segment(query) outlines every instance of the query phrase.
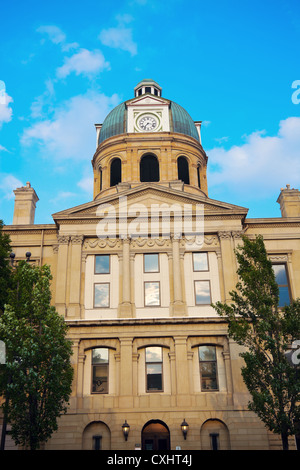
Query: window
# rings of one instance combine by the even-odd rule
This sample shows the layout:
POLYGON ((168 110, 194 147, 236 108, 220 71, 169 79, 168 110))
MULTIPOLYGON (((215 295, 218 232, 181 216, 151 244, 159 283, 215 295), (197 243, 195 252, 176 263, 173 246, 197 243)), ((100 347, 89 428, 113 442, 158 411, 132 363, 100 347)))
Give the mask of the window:
POLYGON ((109 274, 110 272, 110 256, 108 255, 96 255, 95 260, 95 274, 109 274))
POLYGON ((157 254, 144 254, 144 272, 146 273, 159 272, 159 255, 157 254))
POLYGON ((181 156, 177 159, 178 179, 182 181, 186 184, 190 184, 189 175, 189 167, 188 162, 186 158, 181 156))
POLYGON ((290 302, 290 298, 288 281, 286 269, 286 265, 284 264, 275 264, 274 263, 273 268, 275 274, 275 278, 279 288, 279 307, 282 307, 289 304, 290 302))
POLYGON ((198 165, 197 168, 197 174, 198 186, 201 190, 201 186, 200 173, 200 165, 198 165))
POLYGON ((143 156, 140 162, 140 181, 143 182, 155 182, 159 181, 159 164, 157 158, 153 155, 147 155, 143 156))
POLYGON ((162 348, 153 346, 154 347, 147 347, 146 350, 146 389, 148 392, 155 391, 163 391, 162 368, 163 364, 162 353, 162 348))
POLYGON ((97 308, 108 308, 110 303, 110 284, 108 283, 95 283, 94 286, 94 307, 97 308))
POLYGON ((145 87, 145 93, 151 93, 151 87, 145 87))
POLYGON ((108 393, 108 389, 109 355, 109 350, 106 348, 96 348, 92 350, 92 393, 108 393))
POLYGON ((211 391, 218 390, 217 372, 217 368, 216 349, 214 346, 209 346, 205 345, 199 347, 199 359, 200 369, 201 391, 211 391))
POLYGON ((160 304, 160 282, 145 282, 144 285, 144 292, 145 306, 159 306, 160 304))
POLYGON ((111 162, 110 173, 110 185, 111 187, 116 185, 120 183, 121 181, 121 162, 120 158, 116 158, 111 162))
POLYGON ((211 303, 210 282, 211 281, 205 280, 196 280, 198 281, 194 281, 195 285, 195 301, 196 305, 210 305, 211 303))
POLYGON ((103 182, 103 172, 101 167, 99 168, 100 178, 100 191, 102 190, 103 182))
POLYGON ((193 270, 196 271, 208 271, 208 254, 205 252, 199 252, 197 253, 193 253, 193 270))

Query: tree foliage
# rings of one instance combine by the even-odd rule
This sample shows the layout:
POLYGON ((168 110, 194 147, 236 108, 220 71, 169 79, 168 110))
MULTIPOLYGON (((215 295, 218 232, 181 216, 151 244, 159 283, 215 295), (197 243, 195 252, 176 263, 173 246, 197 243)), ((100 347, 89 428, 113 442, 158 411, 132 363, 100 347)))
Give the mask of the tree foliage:
POLYGON ((3 312, 5 303, 6 303, 8 290, 11 286, 11 272, 10 261, 9 263, 11 248, 10 243, 10 239, 9 235, 3 232, 3 227, 4 225, 2 220, 0 220, 0 313, 3 312))
POLYGON ((6 374, 2 376, 0 384, 0 393, 4 394, 7 400, 8 421, 11 425, 12 436, 16 443, 32 450, 38 449, 42 443, 46 442, 57 427, 57 418, 66 412, 72 384, 73 370, 70 360, 72 352, 71 343, 67 338, 67 325, 51 304, 50 280, 52 279, 49 266, 35 267, 23 261, 18 264, 13 277, 13 285, 3 314, 0 318, 0 338, 6 343, 6 374))
POLYGON ((298 424, 300 420, 300 375, 299 370, 294 364, 287 360, 287 354, 293 342, 300 339, 300 300, 296 300, 282 308, 278 308, 279 298, 279 290, 271 263, 268 258, 262 235, 253 240, 243 237, 243 245, 236 250, 239 280, 234 291, 230 292, 232 303, 225 303, 217 302, 214 307, 219 315, 225 317, 228 322, 228 333, 238 344, 245 347, 241 355, 245 364, 242 368, 243 379, 251 395, 252 400, 249 404, 249 409, 255 412, 271 431, 281 435, 283 448, 288 450, 288 436, 296 434, 298 424))

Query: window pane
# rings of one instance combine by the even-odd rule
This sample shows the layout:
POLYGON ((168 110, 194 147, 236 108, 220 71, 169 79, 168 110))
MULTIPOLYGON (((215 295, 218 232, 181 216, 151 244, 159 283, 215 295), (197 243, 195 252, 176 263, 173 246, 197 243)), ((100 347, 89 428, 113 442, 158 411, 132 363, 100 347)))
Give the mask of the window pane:
POLYGON ((211 302, 209 281, 195 281, 195 291, 196 303, 197 305, 206 304, 210 304, 211 302))
POLYGON ((199 357, 200 361, 215 361, 216 359, 216 351, 214 346, 200 346, 199 349, 199 357))
POLYGON ((145 254, 144 257, 144 270, 146 273, 149 272, 159 272, 159 261, 158 254, 145 254))
POLYGON ((201 252, 199 253, 193 253, 193 270, 196 271, 207 271, 208 269, 208 260, 207 253, 203 253, 201 252))
POLYGON ((150 347, 146 348, 146 362, 162 362, 162 348, 160 347, 150 347))
POLYGON ((108 354, 109 350, 106 348, 96 348, 92 350, 92 362, 93 364, 108 363, 108 354))
POLYGON ((95 284, 94 287, 94 307, 98 308, 102 308, 109 307, 109 284, 107 283, 103 283, 101 284, 95 284))
POLYGON ((280 286, 279 289, 279 302, 278 306, 281 307, 283 307, 290 304, 290 299, 288 286, 280 286))
POLYGON ((159 282, 145 282, 145 306, 156 306, 160 305, 160 295, 159 282))
POLYGON ((109 255, 97 255, 95 261, 95 273, 98 274, 108 274, 110 271, 110 259, 109 255))
POLYGON ((147 372, 147 390, 162 390, 162 364, 158 363, 156 364, 147 364, 146 368, 147 372))
POLYGON ((102 365, 97 365, 93 366, 93 392, 104 393, 108 393, 108 365, 106 364, 100 364, 102 365))
POLYGON ((200 366, 201 374, 201 389, 204 390, 216 390, 218 387, 217 383, 216 364, 215 362, 202 362, 200 366))
POLYGON ((286 268, 284 264, 280 265, 273 265, 273 269, 275 274, 275 278, 278 285, 287 285, 287 279, 286 272, 286 268))

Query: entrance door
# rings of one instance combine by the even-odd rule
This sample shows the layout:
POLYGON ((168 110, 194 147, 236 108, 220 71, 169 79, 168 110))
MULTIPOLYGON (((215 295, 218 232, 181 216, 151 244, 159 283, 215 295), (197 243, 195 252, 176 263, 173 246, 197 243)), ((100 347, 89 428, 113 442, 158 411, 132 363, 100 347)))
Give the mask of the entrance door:
POLYGON ((170 450, 170 436, 169 431, 166 425, 158 420, 154 420, 147 423, 144 427, 142 431, 142 450, 152 450, 156 451, 165 450, 170 450))

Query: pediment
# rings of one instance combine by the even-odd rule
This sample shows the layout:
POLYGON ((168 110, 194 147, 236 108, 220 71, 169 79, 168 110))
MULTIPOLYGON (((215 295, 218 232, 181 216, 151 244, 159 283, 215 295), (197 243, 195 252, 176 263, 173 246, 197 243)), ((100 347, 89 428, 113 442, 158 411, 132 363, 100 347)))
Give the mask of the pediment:
POLYGON ((180 207, 184 210, 191 209, 194 213, 197 205, 204 207, 204 216, 230 215, 239 218, 245 218, 249 209, 243 207, 234 205, 220 201, 211 199, 203 195, 197 195, 169 188, 153 183, 146 183, 134 188, 101 198, 95 200, 51 215, 55 221, 70 219, 91 219, 98 217, 97 213, 104 204, 113 206, 116 214, 123 214, 125 210, 132 214, 140 208, 145 208, 148 212, 152 209, 162 208, 173 210, 180 207))
POLYGON ((151 95, 142 95, 127 102, 127 107, 134 106, 159 106, 163 105, 165 106, 170 104, 170 101, 157 96, 151 95))

